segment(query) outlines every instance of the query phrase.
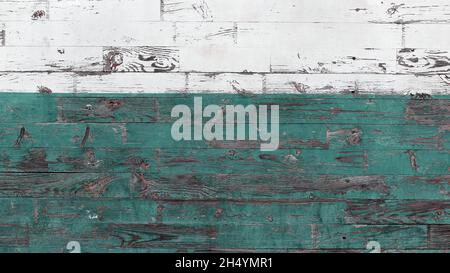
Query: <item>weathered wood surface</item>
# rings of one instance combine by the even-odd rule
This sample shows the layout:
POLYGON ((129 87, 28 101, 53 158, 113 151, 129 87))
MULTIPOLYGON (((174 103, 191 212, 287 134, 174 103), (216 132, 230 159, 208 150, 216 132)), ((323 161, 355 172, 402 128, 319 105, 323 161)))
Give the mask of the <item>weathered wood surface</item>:
POLYGON ((369 1, 349 0, 345 1, 325 0, 319 5, 313 1, 305 0, 288 0, 282 1, 270 0, 259 3, 255 8, 255 2, 250 0, 242 0, 237 3, 218 0, 162 0, 162 14, 164 20, 179 21, 217 21, 272 22, 341 22, 356 23, 360 22, 405 24, 412 23, 449 23, 449 12, 450 8, 446 0, 429 0, 425 1, 415 0, 407 0, 397 3, 386 1, 369 1))
POLYGON ((225 104, 281 104, 281 149, 274 152, 259 152, 258 143, 244 142, 173 142, 168 136, 173 121, 170 117, 170 109, 177 104, 192 104, 194 95, 171 94, 123 96, 103 95, 26 94, 18 95, 3 93, 0 105, 5 115, 1 119, 0 188, 0 208, 3 216, 0 222, 0 250, 16 252, 64 252, 68 241, 79 241, 84 252, 170 252, 179 250, 209 252, 224 251, 287 251, 298 252, 331 251, 356 252, 367 251, 366 242, 374 240, 380 243, 384 252, 447 251, 450 204, 448 96, 422 98, 414 96, 259 95, 255 96, 217 95, 202 95, 205 104, 221 102, 225 104), (52 233, 56 240, 45 240, 52 233))
POLYGON ((236 72, 243 73, 247 72, 258 73, 335 74, 359 74, 360 78, 364 77, 370 79, 366 74, 393 74, 444 75, 450 72, 449 50, 417 49, 413 48, 391 49, 366 49, 354 48, 339 50, 301 48, 274 51, 266 48, 210 46, 188 47, 173 46, 169 47, 160 46, 108 47, 41 47, 30 48, 18 47, 5 47, 0 50, 0 72, 87 72, 91 73, 114 72, 160 72, 183 72, 187 73, 204 72, 229 73, 236 72))
POLYGON ((450 76, 442 75, 384 75, 338 74, 307 74, 285 73, 280 74, 266 73, 109 73, 74 72, 55 73, 47 72, 43 73, 35 72, 0 72, 0 80, 2 84, 1 92, 39 93, 40 87, 47 87, 54 93, 121 93, 125 90, 129 93, 229 93, 239 95, 266 94, 350 94, 357 95, 361 94, 396 95, 424 94, 435 95, 447 95, 450 87, 450 76))
POLYGON ((450 25, 450 5, 447 0, 406 0, 394 3, 389 1, 331 0, 235 0, 9 0, 0 2, 0 197, 0 252, 68 252, 67 244, 72 241, 80 242, 82 252, 370 252, 367 242, 380 242, 382 252, 450 252, 450 97, 450 41, 447 36, 450 25), (174 142, 170 136, 172 106, 180 104, 192 105, 194 95, 202 96, 204 104, 280 105, 280 150, 261 153, 259 141, 212 141, 174 142))
MULTIPOLYGON (((317 95, 258 95, 252 96, 227 94, 201 95, 204 104, 216 104, 222 106, 228 104, 239 105, 269 105, 276 104, 280 106, 280 122, 284 124, 288 123, 305 124, 330 124, 405 125, 442 125, 442 132, 446 131, 447 118, 450 102, 445 96, 435 96, 423 99, 419 97, 409 95, 405 96, 339 95, 327 94, 317 95)), ((192 105, 195 94, 156 94, 152 95, 140 94, 133 95, 95 94, 54 94, 50 95, 26 94, 17 95, 3 92, 0 96, 0 110, 9 114, 0 116, 0 122, 5 123, 16 123, 17 119, 32 123, 168 123, 176 120, 170 116, 172 107, 181 104, 192 105)))

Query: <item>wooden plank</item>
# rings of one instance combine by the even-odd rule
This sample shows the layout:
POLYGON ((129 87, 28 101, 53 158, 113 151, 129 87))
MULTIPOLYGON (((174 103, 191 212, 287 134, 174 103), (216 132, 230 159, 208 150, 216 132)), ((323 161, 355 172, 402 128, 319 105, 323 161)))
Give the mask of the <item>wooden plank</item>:
POLYGON ((5 27, 6 33, 6 46, 52 46, 56 47, 69 46, 138 46, 150 44, 157 46, 173 45, 173 41, 174 29, 172 23, 158 22, 131 22, 124 24, 111 24, 108 22, 99 21, 94 24, 90 21, 41 21, 30 24, 25 24, 18 22, 8 22, 5 27))
POLYGON ((286 0, 282 2, 274 0, 269 0, 257 2, 246 0, 239 1, 234 3, 217 0, 163 0, 162 8, 164 20, 177 21, 234 21, 257 22, 352 22, 391 21, 396 19, 399 14, 390 14, 386 11, 391 8, 390 3, 385 2, 364 2, 353 0, 342 2, 331 0, 322 1, 320 6, 313 2, 306 0, 286 0))
POLYGON ((85 93, 150 93, 154 94, 165 93, 231 93, 246 96, 252 96, 256 94, 326 94, 330 95, 343 94, 355 94, 402 95, 418 94, 442 95, 449 94, 449 81, 444 76, 434 75, 391 75, 341 74, 293 74, 223 73, 158 73, 154 74, 144 73, 79 73, 75 74, 69 73, 53 73, 45 74, 28 72, 30 73, 0 73, 2 84, 1 92, 38 92, 36 86, 46 86, 56 93, 70 93, 74 92, 85 93))
POLYGON ((270 53, 268 49, 214 46, 178 47, 104 47, 102 60, 102 49, 98 47, 64 47, 3 47, 0 51, 0 65, 1 71, 41 72, 95 72, 108 71, 131 72, 214 72, 218 73, 229 72, 256 72, 321 74, 346 73, 372 73, 383 74, 387 73, 408 74, 444 74, 449 72, 448 50, 400 49, 396 51, 391 49, 349 49, 338 51, 311 49, 306 48, 287 52, 274 51, 270 53))
POLYGON ((279 50, 305 48, 315 48, 320 47, 335 50, 339 50, 347 48, 402 48, 402 31, 401 26, 388 24, 356 24, 334 23, 237 23, 237 43, 239 46, 254 47, 271 47, 279 50))
POLYGON ((343 2, 332 0, 321 1, 321 5, 308 0, 286 0, 282 2, 274 0, 268 0, 261 2, 256 2, 249 0, 242 0, 237 3, 233 3, 216 0, 163 0, 162 12, 164 20, 177 21, 232 21, 255 22, 338 22, 359 23, 363 22, 380 23, 449 23, 449 11, 450 7, 445 0, 429 0, 425 3, 419 0, 408 0, 397 3, 373 1, 362 2, 357 0, 351 0, 343 2))
MULTIPOLYGON (((449 214, 450 204, 448 200, 318 200, 281 200, 272 202, 262 201, 232 201, 224 202, 215 200, 209 201, 161 201, 149 202, 145 200, 128 199, 120 201, 96 200, 55 200, 39 199, 39 202, 34 201, 38 216, 36 220, 37 225, 52 223, 57 224, 59 220, 63 220, 67 223, 85 223, 144 224, 148 223, 174 225, 182 223, 187 225, 191 224, 199 226, 212 224, 241 225, 281 224, 287 228, 300 225, 321 224, 387 224, 391 225, 408 224, 447 224, 450 220, 449 214)), ((10 203, 12 198, 2 199, 2 202, 10 203)), ((25 200, 16 200, 17 204, 25 200)))
POLYGON ((58 21, 97 21, 108 22, 113 24, 119 21, 123 22, 136 21, 160 21, 160 0, 129 0, 125 1, 115 0, 102 0, 98 1, 82 0, 70 0, 66 1, 52 0, 48 0, 51 14, 51 20, 58 21))
POLYGON ((384 49, 364 48, 366 49, 352 48, 339 49, 332 50, 317 48, 306 48, 300 47, 295 50, 280 50, 276 49, 271 52, 271 72, 278 73, 296 73, 317 74, 340 73, 373 73, 380 74, 396 72, 396 52, 392 49, 384 49))
MULTIPOLYGON (((337 95, 273 94, 250 96, 243 96, 228 94, 201 94, 203 104, 232 105, 279 105, 280 109, 280 123, 324 124, 351 124, 355 123, 364 124, 397 125, 416 124, 444 126, 448 123, 449 107, 450 101, 444 97, 434 97, 425 100, 408 96, 355 96, 337 95)), ((171 111, 174 106, 181 104, 192 105, 195 96, 201 96, 197 94, 137 94, 133 95, 121 94, 54 94, 50 95, 27 93, 18 94, 6 93, 0 93, 0 110, 7 114, 0 116, 1 123, 33 122, 46 123, 54 122, 71 123, 164 123, 173 122, 177 119, 171 117, 171 111)))
MULTIPOLYGON (((227 94, 201 94, 203 105, 216 104, 222 106, 226 104, 233 105, 279 105, 281 110, 279 114, 281 123, 343 124, 357 122, 363 124, 414 124, 443 125, 447 124, 449 112, 448 107, 450 100, 437 98, 424 100, 407 97, 388 96, 366 97, 361 96, 349 97, 344 95, 331 97, 324 95, 304 95, 300 94, 243 96, 227 94)), ((173 107, 180 104, 191 105, 196 94, 188 95, 163 94, 146 96, 142 95, 135 97, 130 96, 110 97, 45 97, 33 94, 22 95, 24 99, 19 100, 14 96, 6 94, 0 96, 0 105, 11 114, 0 117, 1 122, 14 122, 14 118, 22 116, 28 121, 45 122, 124 122, 175 122, 170 113, 173 107), (41 115, 34 116, 29 113, 32 109, 34 113, 48 113, 47 116, 41 115), (58 113, 46 111, 55 109, 58 104, 58 113), (35 105, 38 101, 43 104, 42 108, 35 105)))
MULTIPOLYGON (((37 124, 23 123, 21 124, 6 124, 0 125, 0 134, 2 138, 0 147, 9 148, 19 147, 28 148, 34 147, 39 148, 51 147, 56 148, 142 148, 203 149, 207 148, 226 149, 241 149, 260 150, 261 140, 251 141, 184 141, 178 142, 172 139, 171 132, 172 123, 155 124, 151 123, 103 124, 73 124, 47 123, 37 124)), ((350 151, 373 150, 399 150, 408 151, 425 150, 444 151, 449 148, 449 142, 450 132, 446 126, 440 127, 421 125, 365 125, 359 124, 337 125, 315 124, 281 124, 279 130, 279 149, 324 149, 350 151)))
MULTIPOLYGON (((277 249, 316 250, 341 249, 367 251, 366 246, 368 241, 378 241, 383 251, 393 250, 434 249, 442 247, 428 244, 428 229, 423 223, 431 222, 447 222, 449 217, 443 215, 439 221, 421 213, 413 219, 406 207, 425 207, 428 212, 430 208, 448 206, 443 202, 407 201, 381 201, 402 211, 400 216, 396 214, 395 225, 336 225, 342 221, 353 221, 353 209, 345 209, 345 203, 305 201, 278 203, 255 202, 251 203, 241 202, 224 203, 219 201, 210 202, 162 202, 152 203, 133 200, 112 201, 54 200, 34 200, 35 209, 32 229, 24 234, 29 234, 29 251, 61 252, 69 241, 78 241, 85 252, 110 251, 157 251, 185 249, 199 250, 240 249, 277 249), (400 225, 406 219, 412 220, 419 225, 400 225), (54 240, 47 240, 49 234, 53 234, 54 240)), ((391 213, 387 208, 383 214, 374 214, 371 221, 383 221, 384 217, 390 217, 391 213)), ((10 243, 12 238, 23 238, 9 228, 5 237, 10 243)), ((1 203, 10 203, 12 199, 1 199, 1 203)), ((18 219, 22 214, 15 214, 18 219)))
POLYGON ((419 93, 434 94, 436 95, 449 93, 449 84, 437 75, 424 75, 420 76, 412 75, 367 75, 345 74, 336 75, 330 74, 320 75, 322 74, 267 74, 265 80, 267 93, 292 93, 325 94, 341 93, 348 94, 388 94, 392 95, 397 94, 401 94, 406 95, 419 93))
MULTIPOLYGON (((103 198, 124 198, 130 195, 134 198, 177 200, 262 200, 270 201, 331 198, 360 199, 402 199, 440 200, 448 197, 448 176, 421 176, 377 175, 355 176, 358 174, 342 175, 294 174, 290 173, 282 174, 269 174, 265 173, 257 174, 202 174, 186 171, 179 171, 179 167, 171 173, 157 174, 151 159, 135 157, 130 157, 117 164, 120 159, 114 158, 115 162, 99 157, 89 165, 85 158, 73 158, 73 153, 60 157, 58 162, 51 161, 52 153, 48 152, 45 166, 37 159, 35 165, 22 165, 18 171, 25 173, 0 173, 0 181, 1 197, 28 197, 49 198, 53 197, 98 199, 103 198), (60 169, 67 170, 67 173, 53 173, 60 169), (149 165, 148 169, 140 166, 140 162, 144 166, 149 165), (124 171, 118 173, 119 167, 124 171)), ((14 166, 13 157, 10 169, 14 166)), ((2 169, 6 168, 2 163, 2 169)))
POLYGON ((49 16, 49 12, 47 2, 42 0, 28 1, 24 1, 21 0, 17 1, 0 1, 0 21, 4 22, 9 21, 20 21, 43 20, 48 20, 49 16))
POLYGON ((20 151, 13 147, 2 152, 3 161, 0 165, 0 171, 34 171, 83 172, 105 172, 109 173, 141 170, 149 173, 164 174, 225 174, 252 173, 256 171, 260 174, 284 174, 294 176, 298 174, 321 175, 335 174, 342 175, 376 175, 380 173, 387 175, 447 175, 449 166, 446 161, 450 156, 448 152, 440 152, 425 150, 414 151, 394 150, 387 151, 367 150, 344 151, 338 150, 300 150, 294 151, 284 150, 268 153, 261 152, 255 149, 188 149, 115 149, 111 148, 82 150, 78 149, 51 149, 37 148, 20 151))
POLYGON ((101 72, 103 68, 102 50, 101 47, 17 47, 2 47, 0 50, 0 72, 75 72, 79 71, 88 72, 101 72))
POLYGON ((82 252, 173 252, 181 250, 185 252, 256 252, 260 251, 291 252, 312 252, 317 251, 330 252, 359 252, 368 253, 366 246, 370 238, 377 238, 383 245, 383 252, 395 251, 400 252, 415 250, 426 251, 426 236, 423 232, 426 226, 388 226, 376 225, 363 227, 339 226, 342 233, 347 232, 350 239, 346 240, 335 238, 328 243, 324 239, 341 234, 331 234, 334 226, 321 226, 321 236, 318 244, 310 234, 311 227, 303 225, 288 227, 273 224, 257 225, 210 225, 204 226, 137 224, 83 225, 78 224, 75 231, 62 226, 56 227, 44 233, 38 229, 30 235, 30 251, 49 252, 65 252, 64 246, 70 241, 75 240, 80 243, 82 252), (49 233, 58 234, 54 240, 44 240, 49 233), (325 245, 332 248, 325 249, 325 245), (395 240, 396 236, 401 239, 395 240))

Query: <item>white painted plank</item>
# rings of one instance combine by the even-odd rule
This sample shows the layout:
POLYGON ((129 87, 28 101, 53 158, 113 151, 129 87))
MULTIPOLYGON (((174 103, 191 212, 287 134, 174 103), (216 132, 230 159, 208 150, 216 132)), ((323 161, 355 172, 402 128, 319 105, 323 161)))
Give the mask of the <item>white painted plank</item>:
POLYGON ((115 24, 119 24, 131 21, 160 21, 160 0, 85 0, 49 0, 50 11, 51 15, 51 20, 62 21, 89 21, 93 23, 97 21, 108 22, 115 24))
POLYGON ((450 48, 450 39, 448 34, 450 33, 450 24, 409 24, 405 26, 405 47, 410 48, 440 49, 445 49, 450 48))
POLYGON ((101 72, 103 69, 102 47, 0 47, 0 71, 56 71, 60 72, 69 71, 94 71, 101 72))
POLYGON ((164 20, 177 21, 208 21, 271 22, 368 22, 372 21, 377 22, 393 21, 398 19, 398 14, 395 13, 391 14, 386 11, 392 7, 391 3, 387 1, 335 0, 321 0, 320 2, 308 0, 237 0, 233 1, 217 0, 163 0, 162 3, 163 16, 164 20))
POLYGON ((268 50, 260 48, 241 48, 233 46, 221 46, 207 45, 209 46, 186 47, 180 48, 180 70, 186 72, 270 72, 270 54, 268 50))
POLYGON ((276 48, 272 50, 271 57, 271 72, 275 72, 312 73, 396 73, 396 49, 375 49, 367 48, 363 49, 359 48, 338 48, 334 50, 325 49, 319 48, 299 48, 296 50, 280 50, 276 48))
POLYGON ((6 45, 9 46, 105 46, 126 46, 155 45, 172 45, 174 32, 172 23, 162 22, 129 22, 122 24, 118 22, 111 24, 107 22, 67 21, 34 21, 30 23, 9 22, 5 24, 6 35, 6 45))
POLYGON ((237 43, 239 46, 252 47, 268 47, 283 50, 287 48, 326 48, 332 50, 338 50, 348 48, 398 48, 402 47, 402 31, 401 26, 388 24, 362 24, 340 23, 257 23, 238 23, 238 30, 237 43))
POLYGON ((442 78, 437 75, 424 76, 404 75, 382 75, 334 74, 268 74, 266 77, 266 93, 300 93, 323 94, 331 93, 378 94, 408 94, 412 93, 445 94, 450 94, 450 84, 445 82, 442 78))
POLYGON ((0 1, 0 22, 13 21, 20 21, 43 20, 47 20, 49 16, 47 1, 29 1, 17 0, 15 1, 0 1))
POLYGON ((75 92, 90 93, 177 93, 186 91, 186 75, 183 73, 110 73, 112 74, 92 75, 76 75, 76 88, 75 92))
POLYGON ((176 44, 185 46, 200 45, 231 45, 235 44, 236 40, 236 34, 237 32, 235 23, 215 23, 193 22, 184 22, 182 23, 176 23, 176 44))
POLYGON ((265 93, 310 94, 334 94, 339 93, 370 94, 394 94, 407 95, 411 93, 427 93, 432 95, 445 94, 450 94, 450 79, 442 75, 424 75, 420 76, 403 75, 325 74, 245 74, 223 73, 219 74, 211 73, 137 73, 82 74, 66 73, 0 73, 0 92, 38 92, 39 88, 49 88, 54 93, 154 93, 232 93, 247 96, 265 93))
POLYGON ((164 20, 175 21, 205 21, 260 22, 349 22, 398 23, 404 22, 409 23, 422 22, 446 23, 450 22, 450 3, 446 0, 404 0, 400 2, 369 0, 365 1, 357 0, 322 0, 318 2, 310 0, 237 0, 233 1, 215 0, 163 0, 162 10, 164 20))
POLYGON ((39 92, 39 89, 51 90, 54 93, 72 93, 74 90, 74 75, 71 73, 0 73, 0 92, 7 92, 30 93, 39 92))

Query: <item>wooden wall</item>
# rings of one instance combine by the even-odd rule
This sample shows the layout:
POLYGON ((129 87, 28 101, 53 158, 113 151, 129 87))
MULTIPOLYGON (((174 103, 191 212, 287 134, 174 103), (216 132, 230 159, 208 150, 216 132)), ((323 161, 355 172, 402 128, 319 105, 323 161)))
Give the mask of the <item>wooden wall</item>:
POLYGON ((80 242, 82 252, 238 251, 349 252, 368 252, 366 246, 371 241, 379 242, 383 252, 448 252, 450 244, 450 155, 450 37, 450 3, 446 0, 405 0, 400 2, 370 0, 0 0, 0 240, 0 252, 64 252, 69 241, 80 242), (174 142, 170 137, 170 109, 177 104, 190 104, 195 93, 213 104, 280 104, 280 150, 261 153, 257 142, 174 142))

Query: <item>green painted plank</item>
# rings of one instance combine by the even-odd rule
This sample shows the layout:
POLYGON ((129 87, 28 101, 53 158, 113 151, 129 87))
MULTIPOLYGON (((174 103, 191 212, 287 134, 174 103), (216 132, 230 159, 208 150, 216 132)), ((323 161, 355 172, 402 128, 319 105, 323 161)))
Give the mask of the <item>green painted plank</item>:
POLYGON ((154 94, 128 95, 118 94, 112 96, 103 94, 86 95, 58 94, 47 95, 39 94, 6 94, 0 94, 0 110, 9 114, 0 118, 0 122, 10 122, 14 123, 20 120, 25 120, 29 122, 131 122, 170 122, 174 120, 170 117, 171 109, 177 104, 193 105, 193 97, 202 97, 204 105, 212 104, 221 105, 229 104, 280 105, 280 119, 282 123, 318 123, 337 124, 346 123, 379 124, 447 124, 450 101, 447 96, 424 100, 412 99, 408 96, 349 96, 273 94, 256 95, 249 97, 234 94, 154 94))
POLYGON ((450 200, 400 200, 328 199, 316 200, 312 199, 294 200, 222 200, 212 201, 175 200, 171 201, 135 199, 96 200, 88 199, 64 199, 0 198, 0 203, 3 207, 14 203, 16 207, 27 207, 21 211, 9 209, 9 214, 0 223, 5 224, 28 224, 47 228, 55 224, 70 223, 110 223, 119 224, 123 223, 144 224, 190 224, 201 225, 224 224, 284 224, 288 226, 303 224, 353 224, 357 225, 372 224, 390 225, 395 224, 450 224, 450 200))
POLYGON ((396 175, 444 175, 448 174, 450 155, 449 151, 419 150, 351 150, 353 151, 283 149, 272 152, 262 152, 256 149, 188 149, 112 148, 59 149, 51 148, 7 148, 0 151, 0 172, 85 172, 94 173, 99 172, 116 173, 120 172, 131 173, 143 173, 164 175, 183 174, 245 174, 249 173, 270 174, 288 174, 295 177, 301 174, 320 175, 396 175))
POLYGON ((119 173, 0 173, 0 197, 34 197, 95 198, 125 198, 131 196, 135 198, 163 198, 167 200, 208 200, 215 199, 228 200, 271 200, 321 198, 369 199, 405 199, 444 200, 448 199, 449 185, 449 176, 403 176, 381 175, 367 176, 309 175, 267 174, 177 174, 167 175, 119 173))
MULTIPOLYGON (((230 148, 234 149, 247 148, 260 149, 261 141, 175 141, 171 136, 171 130, 172 124, 142 123, 114 124, 60 124, 56 123, 38 124, 18 123, 20 124, 0 124, 0 147, 42 147, 91 148, 104 147, 111 148, 115 147, 138 148, 144 147, 149 148, 169 148, 173 149, 182 148, 230 148)), ((444 150, 450 148, 450 128, 422 125, 367 125, 357 124, 349 125, 305 124, 285 124, 280 126, 279 134, 280 144, 279 149, 339 149, 352 150, 369 149, 373 150, 396 149, 423 149, 444 150)))
MULTIPOLYGON (((202 202, 158 201, 129 199, 113 200, 33 199, 35 209, 26 215, 33 215, 29 223, 15 224, 0 224, 0 250, 4 249, 32 252, 64 252, 68 241, 79 241, 83 252, 154 252, 191 251, 231 251, 273 249, 291 251, 320 250, 336 250, 365 251, 368 241, 378 241, 384 251, 396 251, 420 249, 424 250, 448 249, 449 228, 443 224, 449 224, 449 203, 411 200, 407 201, 385 200, 383 208, 376 212, 373 209, 375 201, 360 200, 358 209, 354 204, 343 200, 339 202, 305 200, 301 201, 269 202, 232 202, 216 201, 202 202), (357 216, 362 207, 367 214, 374 214, 369 218, 363 219, 357 216), (438 221, 432 210, 445 209, 438 221), (358 223, 351 225, 345 223, 364 222, 369 225, 358 223), (424 224, 434 224, 429 229, 424 224), (389 225, 381 224, 389 219, 389 225)), ((25 202, 26 199, 1 198, 0 203, 25 202)), ((17 219, 24 215, 16 214, 17 219)))
POLYGON ((0 171, 5 172, 125 172, 134 173, 138 172, 154 174, 211 174, 258 173, 262 174, 271 173, 287 173, 293 175, 303 174, 372 175, 447 175, 448 171, 450 155, 449 151, 417 150, 358 150, 347 151, 331 150, 315 150, 283 149, 272 152, 262 152, 256 149, 152 149, 148 148, 136 149, 107 148, 91 149, 16 148, 3 149, 0 155, 0 171))
POLYGON ((292 226, 272 224, 250 225, 232 225, 228 224, 207 226, 148 224, 79 224, 70 229, 63 226, 53 228, 42 233, 38 230, 31 230, 29 249, 33 252, 63 252, 67 243, 71 241, 79 241, 82 252, 177 252, 243 251, 271 250, 286 251, 317 251, 321 249, 344 250, 367 252, 367 242, 376 241, 380 243, 382 251, 402 251, 416 249, 427 250, 427 227, 422 225, 414 226, 393 226, 379 225, 363 226, 341 225, 300 225, 292 226), (50 232, 57 235, 54 240, 45 240, 50 232))

